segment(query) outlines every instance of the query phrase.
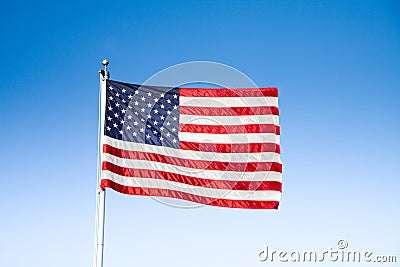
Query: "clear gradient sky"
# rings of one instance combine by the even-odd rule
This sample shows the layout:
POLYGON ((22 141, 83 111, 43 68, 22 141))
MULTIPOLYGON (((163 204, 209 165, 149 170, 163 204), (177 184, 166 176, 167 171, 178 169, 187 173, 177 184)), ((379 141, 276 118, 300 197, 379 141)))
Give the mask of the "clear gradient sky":
POLYGON ((275 249, 297 250, 314 249, 318 251, 336 247, 337 239, 346 239, 351 249, 368 250, 385 255, 397 255, 400 262, 400 192, 399 155, 400 143, 400 5, 397 1, 92 1, 3 1, 0 10, 1 33, 0 52, 0 98, 1 182, 0 207, 0 266, 9 267, 81 267, 92 266, 94 237, 98 96, 98 72, 103 56, 110 60, 109 70, 113 79, 134 83, 141 83, 158 71, 175 64, 196 60, 215 61, 229 65, 245 73, 260 86, 277 86, 280 91, 280 111, 284 190, 279 211, 238 210, 210 207, 194 209, 177 209, 160 204, 151 198, 127 196, 108 190, 106 206, 105 266, 265 266, 273 264, 258 261, 257 254, 266 244, 275 249))

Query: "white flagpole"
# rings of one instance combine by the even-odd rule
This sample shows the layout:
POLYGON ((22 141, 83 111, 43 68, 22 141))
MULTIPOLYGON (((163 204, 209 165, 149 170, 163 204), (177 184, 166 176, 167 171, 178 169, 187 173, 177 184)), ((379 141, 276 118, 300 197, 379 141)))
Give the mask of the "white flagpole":
POLYGON ((99 116, 99 140, 97 174, 97 200, 96 223, 96 239, 94 261, 94 267, 103 267, 103 260, 104 238, 105 209, 105 190, 100 188, 101 172, 101 164, 103 140, 104 126, 105 107, 106 95, 106 82, 109 77, 109 73, 107 70, 108 61, 109 60, 105 59, 101 62, 104 66, 104 70, 99 71, 100 77, 100 93, 99 116))

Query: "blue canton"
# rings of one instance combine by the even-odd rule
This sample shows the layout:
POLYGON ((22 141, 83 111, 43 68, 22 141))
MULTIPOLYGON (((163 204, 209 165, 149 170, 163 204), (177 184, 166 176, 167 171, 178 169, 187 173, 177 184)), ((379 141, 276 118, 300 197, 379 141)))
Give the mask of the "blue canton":
POLYGON ((106 100, 105 123, 104 134, 113 138, 127 141, 175 148, 179 148, 179 140, 178 136, 179 128, 179 88, 136 85, 107 80, 106 87, 106 100))

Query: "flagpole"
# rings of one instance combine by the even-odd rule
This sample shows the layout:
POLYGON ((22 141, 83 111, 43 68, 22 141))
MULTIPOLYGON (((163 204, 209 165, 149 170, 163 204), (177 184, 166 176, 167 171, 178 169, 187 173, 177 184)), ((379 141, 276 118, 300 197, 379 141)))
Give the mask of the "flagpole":
POLYGON ((102 62, 104 69, 99 71, 100 77, 100 91, 99 118, 99 122, 98 145, 99 143, 98 152, 97 179, 97 200, 96 204, 97 208, 96 215, 96 239, 94 261, 94 267, 103 267, 104 234, 105 212, 105 189, 100 188, 101 172, 101 162, 102 148, 103 142, 102 138, 104 131, 104 124, 106 92, 106 82, 109 77, 109 73, 107 70, 107 66, 109 63, 107 59, 104 59, 102 62))

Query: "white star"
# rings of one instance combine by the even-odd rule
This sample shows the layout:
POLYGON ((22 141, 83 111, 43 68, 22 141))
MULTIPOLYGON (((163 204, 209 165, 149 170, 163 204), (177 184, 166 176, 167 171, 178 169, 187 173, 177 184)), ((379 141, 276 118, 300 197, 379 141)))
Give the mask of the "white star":
POLYGON ((113 87, 111 86, 108 87, 110 88, 108 89, 113 90, 113 87))
POLYGON ((132 115, 128 115, 127 117, 130 121, 132 119, 132 115))
POLYGON ((148 92, 147 95, 150 96, 152 95, 151 92, 148 92))
POLYGON ((117 128, 118 125, 115 123, 114 122, 113 127, 117 128))
POLYGON ((167 126, 169 126, 171 124, 168 120, 167 122, 167 126))
POLYGON ((143 107, 141 110, 140 108, 141 112, 143 112, 144 114, 145 110, 143 107))
POLYGON ((113 108, 110 106, 108 108, 109 111, 112 111, 113 108))
POLYGON ((125 93, 126 91, 126 89, 122 89, 122 92, 125 93))
POLYGON ((135 90, 135 94, 139 94, 139 91, 137 90, 135 90))
POLYGON ((123 124, 126 122, 123 120, 121 120, 120 123, 123 124))
POLYGON ((152 132, 155 134, 157 134, 157 131, 155 130, 152 132))
POLYGON ((174 110, 178 109, 177 108, 177 105, 174 105, 174 110))
POLYGON ((115 104, 117 108, 118 106, 119 108, 120 104, 118 102, 115 104))
POLYGON ((168 109, 167 114, 170 115, 171 113, 170 109, 169 111, 168 109))
POLYGON ((128 130, 132 129, 131 128, 129 125, 125 128, 128 130))
POLYGON ((138 116, 140 114, 136 111, 133 113, 138 116))
POLYGON ((126 111, 127 110, 123 109, 120 111, 124 114, 126 111))
POLYGON ((160 106, 163 110, 165 106, 162 104, 160 106))
POLYGON ((150 135, 148 133, 146 136, 147 139, 150 139, 150 135))
POLYGON ((116 95, 118 98, 120 94, 118 93, 116 93, 116 95))
POLYGON ((172 131, 175 132, 176 130, 175 126, 173 129, 172 127, 172 131))
POLYGON ((126 103, 126 100, 124 99, 121 100, 123 101, 121 102, 126 103))
POLYGON ((109 115, 107 118, 110 122, 112 119, 109 115))
POLYGON ((151 119, 152 118, 150 114, 148 114, 147 117, 149 119, 151 119))
POLYGON ((177 141, 174 137, 173 142, 174 143, 178 142, 177 141))
POLYGON ((142 128, 141 127, 140 132, 144 132, 144 130, 146 129, 142 128))
POLYGON ((123 132, 121 129, 119 132, 122 136, 123 132))
POLYGON ((132 109, 132 106, 129 105, 128 108, 131 109, 132 109))
POLYGON ((139 124, 137 123, 139 122, 135 121, 132 123, 136 126, 139 124))
POLYGON ((154 123, 156 126, 158 123, 158 121, 155 120, 154 123))
POLYGON ((151 128, 151 125, 149 124, 146 125, 148 126, 146 127, 151 128))
POLYGON ((161 142, 162 140, 163 142, 164 138, 162 136, 159 138, 161 142))
POLYGON ((147 99, 144 97, 142 97, 141 100, 144 101, 147 99))
POLYGON ((165 129, 162 125, 162 127, 160 127, 160 130, 163 131, 165 129))
POLYGON ((114 113, 114 116, 116 117, 120 116, 116 113, 114 113))
POLYGON ((141 118, 141 121, 144 122, 145 122, 144 118, 141 118))
POLYGON ((167 101, 170 105, 171 101, 169 98, 167 101))
POLYGON ((163 98, 164 97, 164 93, 161 93, 160 96, 160 98, 163 98))
POLYGON ((177 117, 173 117, 173 120, 176 121, 177 119, 177 117))
POLYGON ((131 94, 127 97, 130 99, 134 98, 133 97, 131 94))
POLYGON ((157 108, 156 110, 155 108, 154 113, 157 114, 158 112, 157 108))
POLYGON ((170 135, 170 133, 168 131, 166 135, 167 135, 168 138, 170 135))
POLYGON ((113 100, 113 97, 111 96, 108 98, 111 100, 113 100))
POLYGON ((165 118, 162 114, 160 117, 161 120, 164 120, 165 118))
POLYGON ((111 129, 108 125, 107 127, 107 131, 110 131, 111 129))
POLYGON ((136 101, 133 103, 137 106, 140 104, 138 103, 140 102, 136 101))
POLYGON ((135 132, 132 133, 133 136, 137 136, 137 133, 135 132))
POLYGON ((160 99, 156 98, 154 100, 155 102, 159 102, 157 101, 160 99))
POLYGON ((173 95, 174 99, 177 99, 177 95, 175 94, 173 95))
POLYGON ((146 105, 150 108, 152 105, 149 103, 146 105))

